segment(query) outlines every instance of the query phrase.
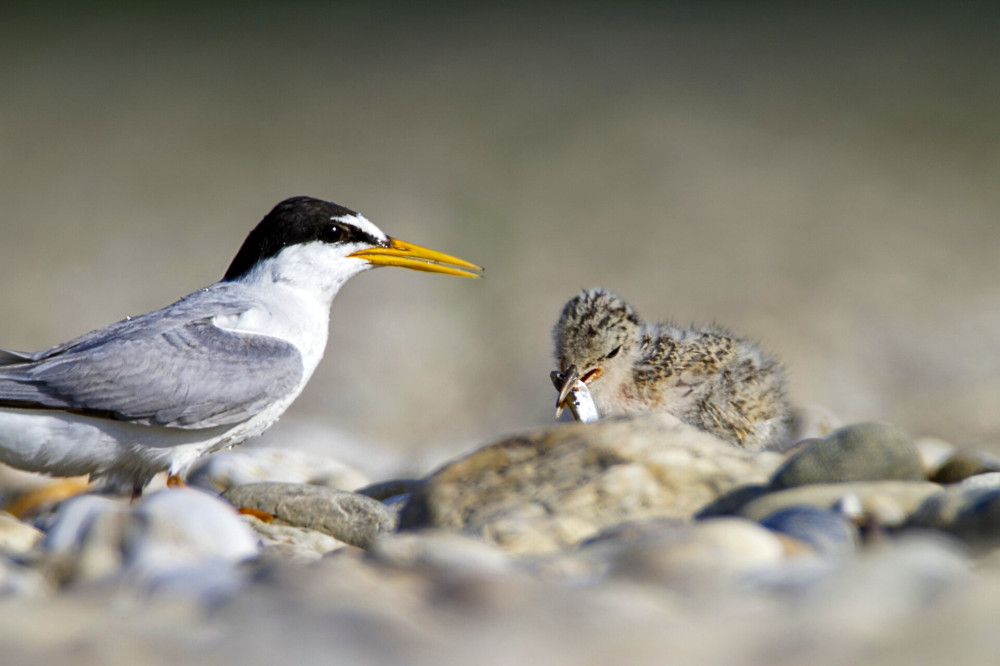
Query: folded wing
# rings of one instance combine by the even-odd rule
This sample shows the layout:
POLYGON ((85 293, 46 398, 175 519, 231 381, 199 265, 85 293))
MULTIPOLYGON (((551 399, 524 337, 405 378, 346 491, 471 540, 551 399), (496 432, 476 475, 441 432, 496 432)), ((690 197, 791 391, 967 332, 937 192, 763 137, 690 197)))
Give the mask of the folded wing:
POLYGON ((301 357, 295 346, 276 338, 221 329, 213 324, 211 315, 193 319, 189 315, 209 314, 200 308, 182 308, 167 315, 163 311, 123 321, 47 351, 31 354, 4 352, 0 357, 0 407, 62 410, 142 424, 194 429, 240 423, 296 390, 302 377, 301 357))

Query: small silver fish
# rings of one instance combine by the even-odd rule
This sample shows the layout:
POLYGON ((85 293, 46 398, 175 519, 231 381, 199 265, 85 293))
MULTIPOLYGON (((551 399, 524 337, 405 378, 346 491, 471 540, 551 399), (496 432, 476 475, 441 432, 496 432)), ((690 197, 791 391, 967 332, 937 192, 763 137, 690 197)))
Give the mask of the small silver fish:
POLYGON ((555 387, 559 392, 555 414, 557 419, 564 408, 568 407, 576 420, 585 423, 598 420, 600 416, 598 409, 588 386, 579 377, 575 366, 571 366, 566 372, 554 371, 549 375, 555 387))

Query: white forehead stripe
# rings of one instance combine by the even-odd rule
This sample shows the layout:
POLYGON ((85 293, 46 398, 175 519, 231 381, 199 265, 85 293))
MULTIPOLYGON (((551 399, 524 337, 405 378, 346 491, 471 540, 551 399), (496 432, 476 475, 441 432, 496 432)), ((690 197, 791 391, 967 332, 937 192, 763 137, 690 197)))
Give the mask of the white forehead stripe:
POLYGON ((347 215, 336 218, 331 218, 353 225, 362 231, 382 240, 388 240, 388 236, 360 213, 355 215, 347 215))

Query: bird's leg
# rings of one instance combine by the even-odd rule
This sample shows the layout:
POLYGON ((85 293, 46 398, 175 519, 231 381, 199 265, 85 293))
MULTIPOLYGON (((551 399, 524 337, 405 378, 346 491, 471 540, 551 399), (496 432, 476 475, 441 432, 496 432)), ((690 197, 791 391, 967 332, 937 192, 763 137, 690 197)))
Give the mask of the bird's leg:
POLYGON ((187 487, 187 484, 182 480, 180 476, 176 474, 170 473, 167 478, 166 483, 167 487, 172 488, 182 488, 187 487))
POLYGON ((89 480, 82 477, 74 477, 70 478, 63 478, 25 492, 2 508, 15 517, 20 518, 33 514, 43 507, 57 503, 76 495, 86 492, 89 488, 89 480))
POLYGON ((134 485, 131 493, 130 500, 130 504, 134 504, 142 497, 143 485, 134 485))

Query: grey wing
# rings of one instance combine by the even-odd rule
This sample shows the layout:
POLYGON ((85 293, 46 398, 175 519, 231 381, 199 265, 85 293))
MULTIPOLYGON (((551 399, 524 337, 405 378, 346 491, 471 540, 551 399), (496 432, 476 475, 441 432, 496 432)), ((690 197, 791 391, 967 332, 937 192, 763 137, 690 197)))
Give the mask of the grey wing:
POLYGON ((29 353, 5 349, 0 348, 0 367, 7 365, 11 365, 19 363, 23 363, 32 360, 32 355, 29 353))
POLYGON ((294 391, 302 377, 301 355, 293 345, 276 338, 220 329, 207 317, 193 321, 164 320, 158 325, 139 325, 132 334, 89 336, 86 343, 33 356, 33 361, 0 365, 0 406, 58 409, 100 415, 134 423, 189 428, 202 428, 240 423, 294 391))

